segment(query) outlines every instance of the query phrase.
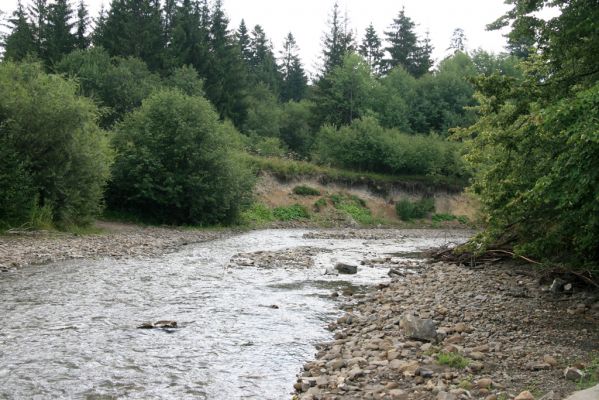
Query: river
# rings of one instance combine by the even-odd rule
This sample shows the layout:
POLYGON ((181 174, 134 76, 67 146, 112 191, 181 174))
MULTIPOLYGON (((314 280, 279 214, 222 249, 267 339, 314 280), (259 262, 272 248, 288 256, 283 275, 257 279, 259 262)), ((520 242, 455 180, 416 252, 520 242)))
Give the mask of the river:
POLYGON ((467 233, 437 230, 389 231, 380 235, 335 235, 333 231, 316 231, 311 236, 307 230, 262 230, 181 248, 178 252, 155 258, 81 260, 14 269, 0 275, 0 399, 46 399, 69 398, 92 399, 281 399, 290 398, 293 384, 302 364, 313 357, 316 343, 332 339, 326 325, 340 315, 340 301, 330 294, 350 286, 357 290, 388 280, 388 267, 360 267, 356 275, 323 275, 324 270, 338 262, 358 264, 360 260, 393 254, 395 261, 409 260, 410 254, 432 247, 466 240, 467 233), (235 254, 294 249, 300 254, 308 247, 314 263, 311 267, 283 264, 273 267, 231 265, 230 260, 235 254), (144 330, 136 328, 140 323, 165 319, 176 320, 180 328, 169 330, 144 330))

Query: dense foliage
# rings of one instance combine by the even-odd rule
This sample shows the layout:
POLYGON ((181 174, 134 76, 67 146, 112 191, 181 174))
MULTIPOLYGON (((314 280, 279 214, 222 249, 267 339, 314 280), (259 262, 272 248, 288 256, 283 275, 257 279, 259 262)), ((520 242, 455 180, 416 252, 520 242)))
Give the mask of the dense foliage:
POLYGON ((0 223, 6 226, 18 226, 30 222, 32 214, 44 208, 50 223, 67 224, 87 222, 101 210, 103 194, 111 159, 107 135, 97 125, 97 107, 88 99, 77 95, 77 83, 44 73, 39 64, 16 64, 4 61, 0 66, 0 93, 9 94, 0 97, 0 194, 0 223))
POLYGON ((113 170, 113 180, 109 193, 110 204, 115 208, 122 209, 149 219, 161 222, 199 224, 232 223, 237 216, 248 195, 252 180, 241 163, 237 161, 232 150, 235 146, 235 134, 225 125, 218 121, 218 117, 210 103, 205 98, 188 96, 177 90, 167 89, 158 91, 145 100, 140 108, 127 115, 123 122, 118 124, 115 135, 115 146, 117 154, 113 170))
POLYGON ((320 162, 350 169, 369 171, 392 174, 437 175, 462 177, 467 174, 458 152, 459 144, 448 142, 438 137, 421 135, 414 136, 402 133, 394 129, 384 129, 373 117, 367 117, 354 121, 351 125, 338 128, 326 124, 319 133, 314 155, 315 159, 320 162))
POLYGON ((489 227, 479 239, 481 244, 511 246, 518 252, 550 263, 567 264, 578 269, 597 269, 599 264, 599 71, 599 32, 596 28, 599 12, 596 2, 589 0, 557 1, 517 1, 508 14, 497 21, 494 28, 511 23, 510 44, 515 53, 524 54, 529 58, 522 65, 523 73, 518 76, 492 76, 478 79, 481 118, 470 128, 463 131, 461 137, 470 138, 468 159, 477 172, 473 190, 480 195, 488 214, 489 227), (552 4, 560 6, 561 14, 547 21, 532 17, 532 13, 552 4))
MULTIPOLYGON (((270 156, 311 162, 364 172, 419 175, 428 182, 443 179, 464 182, 470 172, 459 159, 464 145, 446 140, 452 129, 471 125, 476 119, 475 77, 482 74, 485 82, 522 80, 517 57, 466 51, 463 31, 456 30, 449 46, 455 51, 433 67, 431 40, 416 33, 416 23, 401 9, 382 35, 369 25, 360 43, 338 4, 334 4, 323 36, 321 66, 309 83, 293 33, 287 34, 278 53, 261 24, 248 27, 243 19, 237 29, 231 28, 221 0, 114 0, 92 20, 83 1, 76 8, 67 0, 30 0, 30 7, 18 3, 8 22, 9 31, 2 39, 4 67, 32 77, 30 59, 39 59, 36 76, 68 86, 64 108, 71 102, 79 102, 70 117, 82 125, 81 152, 68 152, 59 146, 66 130, 73 130, 75 122, 68 121, 66 108, 52 117, 65 119, 60 124, 38 110, 45 110, 46 97, 29 95, 31 103, 17 111, 29 117, 22 138, 32 136, 31 148, 41 153, 40 159, 15 147, 16 139, 8 134, 2 138, 0 184, 4 186, 0 218, 7 227, 27 219, 33 209, 37 216, 52 215, 56 221, 86 221, 100 211, 109 153, 114 150, 116 161, 108 192, 109 206, 161 222, 210 224, 232 221, 245 201, 249 183, 247 168, 236 161, 235 153, 249 152, 241 157, 270 156), (65 206, 45 187, 62 174, 92 194, 87 200, 65 206), (87 157, 100 164, 89 179, 80 174, 91 174, 83 160, 87 157), (42 157, 61 157, 65 159, 38 166, 42 157), (78 173, 52 170, 63 163, 78 173), (109 151, 106 135, 115 137, 109 151)), ((12 115, 1 114, 1 132, 8 132, 12 115)), ((68 192, 62 182, 55 190, 68 192)), ((7 107, 17 100, 4 98, 7 107)))

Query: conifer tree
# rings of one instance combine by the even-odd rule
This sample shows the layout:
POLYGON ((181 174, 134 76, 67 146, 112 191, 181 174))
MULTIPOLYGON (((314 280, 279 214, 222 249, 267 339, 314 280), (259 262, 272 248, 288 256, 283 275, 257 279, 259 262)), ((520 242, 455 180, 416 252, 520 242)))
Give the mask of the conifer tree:
POLYGON ((172 40, 173 28, 173 24, 177 8, 177 0, 164 0, 164 6, 162 10, 162 17, 164 41, 165 45, 168 46, 172 40))
POLYGON ((466 46, 466 39, 464 31, 462 28, 456 28, 453 32, 451 37, 450 44, 447 50, 453 50, 454 53, 459 52, 465 52, 466 46))
MULTIPOLYGON (((221 0, 215 0, 210 18, 209 33, 210 56, 206 76, 206 94, 215 106, 222 119, 230 118, 236 126, 241 126, 246 117, 247 111, 246 69, 242 59, 240 51, 228 29, 228 19, 224 12, 221 0)), ((206 7, 202 7, 203 18, 205 18, 206 7)))
POLYGON ((162 67, 164 44, 164 39, 162 26, 160 4, 158 0, 113 0, 106 19, 103 24, 101 33, 98 37, 98 44, 105 48, 111 56, 137 57, 143 60, 151 70, 157 70, 162 67))
POLYGON ((33 0, 28 10, 30 18, 32 21, 32 28, 38 55, 43 58, 46 54, 46 40, 47 32, 46 34, 47 25, 48 11, 47 0, 33 0))
POLYGON ((246 25, 244 19, 242 19, 239 27, 236 33, 236 37, 237 41, 239 47, 243 58, 249 68, 252 58, 251 42, 248 30, 246 25))
POLYGON ((48 65, 59 61, 62 57, 75 49, 76 43, 76 38, 72 31, 75 25, 72 21, 74 12, 67 0, 56 0, 48 9, 47 25, 46 30, 46 53, 43 57, 48 65))
POLYGON ((19 0, 16 9, 8 20, 10 32, 4 40, 3 45, 5 51, 4 58, 19 61, 30 55, 37 54, 37 48, 32 27, 28 21, 26 13, 20 0, 19 0))
POLYGON ((97 46, 101 46, 101 43, 105 40, 103 39, 106 24, 107 16, 107 12, 102 3, 97 17, 93 19, 95 27, 91 35, 91 42, 97 46))
POLYGON ((181 4, 176 8, 172 23, 172 32, 170 42, 167 49, 167 55, 168 63, 171 68, 187 65, 192 65, 201 75, 205 75, 208 52, 208 45, 206 38, 201 29, 201 10, 200 5, 197 1, 191 0, 183 0, 181 4))
POLYGON ((381 41, 372 24, 372 22, 367 28, 362 43, 359 48, 359 54, 363 56, 375 74, 380 74, 382 66, 382 61, 384 56, 384 52, 381 48, 381 41))
POLYGON ((430 38, 429 32, 427 32, 423 41, 419 41, 419 45, 416 51, 414 59, 414 64, 409 72, 413 74, 415 77, 419 77, 429 72, 432 67, 434 63, 431 57, 433 48, 430 38))
POLYGON ((256 83, 263 83, 278 96, 280 78, 271 42, 267 38, 263 29, 260 25, 256 25, 252 31, 250 40, 251 48, 250 71, 256 83))
POLYGON ((389 54, 390 58, 385 60, 385 66, 387 71, 399 65, 403 66, 407 70, 412 73, 416 68, 416 55, 419 49, 418 44, 418 39, 416 33, 414 32, 415 24, 412 19, 405 15, 405 10, 403 7, 397 18, 394 19, 389 31, 384 32, 389 46, 385 49, 389 54))
POLYGON ((90 42, 90 38, 87 33, 90 24, 89 13, 85 4, 84 0, 80 0, 77 10, 77 18, 75 40, 77 49, 85 49, 89 46, 90 42))
POLYGON ((283 102, 287 102, 291 100, 295 101, 299 101, 304 98, 307 87, 307 78, 302 65, 298 54, 299 49, 292 33, 289 33, 285 39, 283 49, 280 53, 281 54, 280 63, 280 68, 282 76, 282 80, 280 97, 283 102))
POLYGON ((343 64, 344 57, 349 53, 355 50, 355 45, 353 35, 348 26, 347 17, 341 16, 338 3, 335 2, 328 24, 329 26, 323 41, 323 59, 322 76, 325 76, 333 70, 334 68, 343 64))

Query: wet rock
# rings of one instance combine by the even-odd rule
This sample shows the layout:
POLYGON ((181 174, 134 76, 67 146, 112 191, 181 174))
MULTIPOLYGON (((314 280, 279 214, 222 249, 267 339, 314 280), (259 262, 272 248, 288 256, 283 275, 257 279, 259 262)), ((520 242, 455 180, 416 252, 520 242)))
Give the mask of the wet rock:
POLYGON ((412 339, 428 341, 435 341, 437 337, 435 322, 430 319, 421 319, 410 313, 405 313, 400 320, 400 326, 404 331, 405 336, 412 339))
POLYGON ((143 323, 136 328, 140 329, 156 329, 173 328, 177 328, 177 323, 176 321, 168 320, 161 320, 153 323, 149 322, 147 322, 143 323))
POLYGON ((532 395, 530 391, 524 391, 517 395, 514 400, 534 400, 534 396, 532 395))
POLYGON ((358 269, 358 267, 357 266, 343 263, 336 263, 335 268, 339 273, 344 274, 356 274, 358 269))
POLYGON ((569 367, 565 369, 564 374, 565 379, 576 382, 580 381, 581 379, 585 377, 585 376, 584 372, 577 368, 571 367, 569 367))
POLYGON ((279 309, 279 306, 275 304, 271 305, 270 304, 269 308, 274 309, 279 309))
POLYGON ((564 286, 567 282, 559 278, 555 278, 550 287, 550 291, 553 293, 557 294, 562 292, 564 287, 564 286))
POLYGON ((387 275, 391 277, 402 277, 406 275, 405 271, 402 269, 396 268, 392 268, 388 271, 387 275))

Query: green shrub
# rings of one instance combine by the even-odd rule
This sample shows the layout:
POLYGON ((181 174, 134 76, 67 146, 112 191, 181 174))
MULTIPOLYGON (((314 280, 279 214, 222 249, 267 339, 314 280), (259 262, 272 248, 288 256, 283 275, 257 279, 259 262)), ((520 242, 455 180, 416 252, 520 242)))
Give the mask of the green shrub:
POLYGON ((400 219, 406 221, 413 219, 418 219, 426 217, 427 214, 434 211, 434 199, 431 197, 427 198, 423 198, 417 201, 413 202, 409 200, 405 199, 399 200, 396 204, 396 212, 400 219))
POLYGON ((240 219, 242 223, 261 225, 276 220, 272 210, 263 204, 259 203, 254 203, 246 210, 242 211, 240 219))
POLYGON ((470 360, 456 353, 441 353, 437 355, 437 360, 440 365, 447 365, 453 368, 462 369, 466 368, 470 364, 470 360))
POLYGON ((317 196, 321 194, 321 192, 317 189, 308 186, 300 185, 302 186, 297 186, 293 188, 293 193, 297 195, 304 196, 317 196))
POLYGON ((278 220, 283 221, 291 221, 296 220, 309 219, 310 215, 304 206, 297 204, 292 205, 284 207, 278 207, 274 208, 273 213, 274 217, 278 220))
POLYGON ((458 217, 452 214, 447 214, 443 213, 441 214, 434 214, 431 218, 432 221, 435 222, 440 222, 453 221, 458 219, 458 217))
POLYGON ((118 152, 113 171, 113 178, 109 193, 110 204, 113 208, 122 209, 163 223, 204 225, 233 222, 238 216, 242 205, 247 204, 253 181, 247 168, 233 151, 236 144, 232 139, 231 127, 219 122, 218 117, 211 104, 205 98, 188 96, 177 90, 164 89, 156 92, 143 102, 140 108, 127 115, 122 123, 118 124, 115 139, 115 146, 118 152))
POLYGON ((328 164, 343 168, 397 175, 406 174, 416 174, 434 177, 450 177, 461 178, 467 176, 463 161, 460 156, 461 145, 433 135, 410 135, 402 133, 394 129, 386 129, 380 126, 374 118, 366 117, 360 120, 355 120, 351 125, 338 128, 328 125, 323 126, 318 135, 313 154, 314 160, 322 164, 328 164))
POLYGON ((375 221, 370 210, 367 206, 365 201, 357 196, 344 194, 332 194, 330 198, 335 208, 346 213, 350 216, 357 222, 364 225, 371 225, 375 223, 375 221))
POLYGON ((319 198, 314 204, 314 209, 318 212, 319 212, 328 205, 326 198, 319 198))
POLYGON ((97 126, 98 109, 91 100, 77 95, 79 88, 74 81, 64 79, 56 75, 46 74, 40 65, 33 63, 16 64, 6 61, 0 64, 0 93, 5 93, 0 98, 0 218, 0 226, 19 226, 32 222, 31 217, 37 220, 38 211, 42 210, 44 225, 49 221, 58 225, 81 224, 89 223, 102 209, 102 199, 112 157, 106 133, 97 126))

